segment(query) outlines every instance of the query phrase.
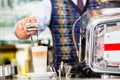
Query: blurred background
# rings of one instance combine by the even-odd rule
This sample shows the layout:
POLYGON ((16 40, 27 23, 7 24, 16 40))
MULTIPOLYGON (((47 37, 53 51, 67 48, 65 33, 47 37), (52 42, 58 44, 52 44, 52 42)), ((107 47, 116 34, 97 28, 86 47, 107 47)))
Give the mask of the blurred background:
MULTIPOLYGON (((3 65, 9 64, 16 65, 17 65, 19 70, 19 74, 23 75, 27 72, 32 71, 31 54, 31 39, 23 40, 19 40, 14 34, 14 27, 17 21, 21 19, 30 14, 32 10, 37 3, 41 1, 42 0, 0 0, 0 66, 3 65)), ((43 44, 47 44, 51 46, 52 46, 52 39, 51 34, 49 28, 47 28, 43 33, 39 35, 39 39, 43 44), (42 36, 40 35, 46 35, 44 36, 40 37, 42 36)))

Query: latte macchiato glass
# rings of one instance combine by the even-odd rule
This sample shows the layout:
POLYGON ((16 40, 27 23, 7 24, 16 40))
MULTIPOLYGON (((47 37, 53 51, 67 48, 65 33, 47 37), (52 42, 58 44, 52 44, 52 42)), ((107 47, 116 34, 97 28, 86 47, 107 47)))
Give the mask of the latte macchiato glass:
POLYGON ((34 73, 42 73, 47 72, 47 46, 35 46, 31 48, 32 52, 32 56, 33 64, 34 73))

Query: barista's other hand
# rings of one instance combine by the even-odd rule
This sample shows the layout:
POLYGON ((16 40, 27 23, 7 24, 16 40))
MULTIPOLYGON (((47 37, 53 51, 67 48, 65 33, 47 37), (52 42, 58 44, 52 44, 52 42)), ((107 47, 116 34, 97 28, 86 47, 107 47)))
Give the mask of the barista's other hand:
POLYGON ((37 22, 36 18, 32 16, 33 17, 27 17, 19 21, 16 26, 15 31, 16 36, 21 39, 25 39, 29 38, 31 34, 34 34, 38 31, 36 30, 28 31, 26 28, 26 24, 29 23, 36 23, 37 22))

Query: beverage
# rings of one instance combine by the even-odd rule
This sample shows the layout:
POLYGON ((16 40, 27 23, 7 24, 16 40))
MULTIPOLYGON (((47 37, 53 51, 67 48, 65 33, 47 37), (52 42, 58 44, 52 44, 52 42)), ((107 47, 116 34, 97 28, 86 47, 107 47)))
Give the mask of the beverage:
POLYGON ((42 73, 47 72, 47 47, 45 46, 36 46, 32 47, 32 56, 33 64, 33 68, 35 73, 42 73))

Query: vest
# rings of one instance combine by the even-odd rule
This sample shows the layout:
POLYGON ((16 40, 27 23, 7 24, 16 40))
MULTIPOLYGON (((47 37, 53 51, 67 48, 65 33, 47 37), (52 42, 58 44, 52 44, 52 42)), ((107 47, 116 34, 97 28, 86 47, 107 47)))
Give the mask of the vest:
POLYGON ((50 27, 52 33, 53 39, 53 48, 54 46, 53 53, 53 62, 54 66, 58 69, 61 62, 62 60, 65 64, 66 63, 70 65, 73 65, 78 63, 78 57, 77 55, 75 46, 73 40, 73 36, 75 36, 75 37, 77 48, 78 49, 79 38, 80 34, 80 25, 81 21, 80 21, 76 24, 74 29, 75 35, 72 35, 72 29, 73 25, 78 18, 82 15, 86 8, 85 8, 83 12, 82 13, 75 4, 70 0, 51 0, 52 8, 51 22, 49 27, 50 27))

